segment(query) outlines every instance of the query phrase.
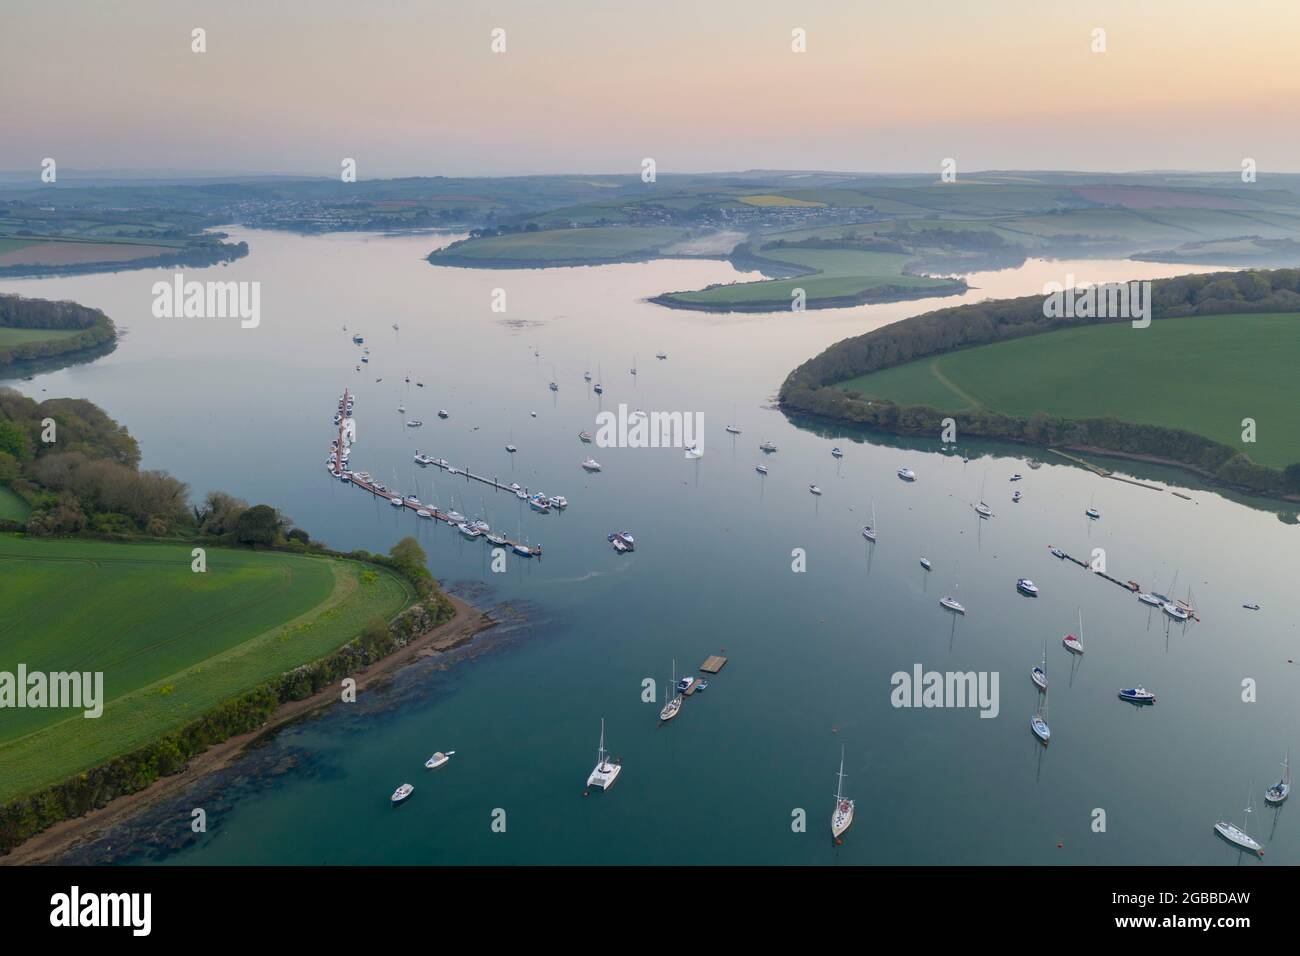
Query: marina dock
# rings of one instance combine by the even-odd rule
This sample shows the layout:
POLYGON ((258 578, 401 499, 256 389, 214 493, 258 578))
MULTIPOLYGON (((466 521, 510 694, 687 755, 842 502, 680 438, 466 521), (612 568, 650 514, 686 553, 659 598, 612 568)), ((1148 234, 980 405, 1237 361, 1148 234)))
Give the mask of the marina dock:
POLYGON ((1130 592, 1135 593, 1141 590, 1140 584, 1135 581, 1123 581, 1104 572, 1096 571, 1092 571, 1090 564, 1086 561, 1080 559, 1062 551, 1065 559, 1089 571, 1095 575, 1119 586, 1130 592))

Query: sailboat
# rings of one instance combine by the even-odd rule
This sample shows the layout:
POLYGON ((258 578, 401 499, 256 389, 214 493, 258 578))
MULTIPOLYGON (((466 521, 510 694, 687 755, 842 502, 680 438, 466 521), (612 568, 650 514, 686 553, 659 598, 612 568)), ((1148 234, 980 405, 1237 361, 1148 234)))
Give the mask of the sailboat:
POLYGON ((986 503, 983 498, 986 478, 987 478, 987 472, 981 482, 981 498, 979 502, 975 507, 976 513, 983 519, 989 519, 993 514, 991 509, 986 503))
MULTIPOLYGON (((725 431, 733 435, 741 435, 741 430, 736 424, 727 424, 725 427, 725 431)), ((732 421, 736 421, 736 408, 733 404, 733 412, 732 421)))
POLYGON ((1030 724, 1032 731, 1045 746, 1049 743, 1051 734, 1046 718, 1047 700, 1047 692, 1045 688, 1036 711, 1031 717, 1030 724))
POLYGON ((854 801, 843 796, 843 779, 844 749, 842 745, 841 764, 837 775, 838 781, 834 812, 832 816, 831 827, 833 837, 837 839, 850 827, 853 821, 854 809, 854 801))
POLYGON ((1046 669, 1046 644, 1044 644, 1043 656, 1040 665, 1034 667, 1031 671, 1031 678, 1038 687, 1045 692, 1048 686, 1048 679, 1046 669))
POLYGON ((865 526, 862 530, 862 535, 870 541, 875 542, 877 538, 876 527, 876 518, 873 499, 872 508, 872 520, 871 524, 865 526))
POLYGON ((636 359, 634 354, 633 362, 629 372, 634 376, 638 375, 637 374, 636 359))
POLYGON ((1288 798, 1291 787, 1291 777, 1289 767, 1289 750, 1282 765, 1284 772, 1280 781, 1265 792, 1265 803, 1272 805, 1280 805, 1288 798))
POLYGON ((1094 507, 1093 502, 1095 498, 1095 493, 1090 500, 1090 504, 1088 508, 1085 512, 1086 516, 1094 520, 1098 520, 1101 516, 1100 512, 1094 507))
POLYGON ((1079 611, 1079 629, 1080 633, 1078 637, 1072 634, 1067 634, 1062 640, 1063 645, 1072 652, 1079 654, 1084 654, 1084 647, 1082 641, 1083 630, 1081 608, 1079 611))
POLYGON ((601 732, 598 750, 598 761, 588 779, 588 787, 594 786, 606 790, 614 784, 621 770, 621 765, 617 763, 610 763, 604 743, 604 719, 601 718, 601 732))
POLYGON ((602 377, 600 366, 598 364, 598 370, 596 382, 593 386, 593 390, 597 395, 603 394, 604 389, 601 383, 602 377))
MULTIPOLYGON (((1243 826, 1239 828, 1234 824, 1221 819, 1214 826, 1215 831, 1224 839, 1242 849, 1248 850, 1259 855, 1263 854, 1263 846, 1250 836, 1246 830, 1248 815, 1243 821, 1243 826)), ((1248 806, 1243 810, 1247 815, 1253 812, 1253 799, 1248 792, 1248 806)))
MULTIPOLYGON (((945 595, 938 601, 943 607, 951 611, 964 615, 965 611, 964 605, 959 602, 955 596, 945 595)), ((955 577, 954 582, 954 593, 959 587, 955 577)))
MULTIPOLYGON (((668 721, 678 715, 683 699, 681 694, 675 694, 670 700, 666 702, 659 715, 661 721, 668 721)), ((668 685, 671 693, 676 686, 675 669, 675 658, 673 661, 673 671, 672 682, 668 685)))

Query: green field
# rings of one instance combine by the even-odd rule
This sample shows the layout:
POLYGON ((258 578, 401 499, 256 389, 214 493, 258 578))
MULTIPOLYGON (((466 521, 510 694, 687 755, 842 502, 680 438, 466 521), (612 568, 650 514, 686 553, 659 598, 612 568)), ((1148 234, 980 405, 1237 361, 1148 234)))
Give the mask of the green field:
POLYGON ((106 704, 101 718, 87 719, 78 711, 46 709, 7 710, 0 726, 0 803, 62 780, 144 744, 235 695, 300 664, 322 658, 356 636, 375 617, 390 618, 415 599, 413 588, 395 573, 349 561, 269 552, 208 549, 206 574, 191 571, 190 546, 37 539, 0 534, 0 634, 0 670, 14 673, 21 662, 31 671, 102 671, 106 704))
POLYGON ((432 254, 429 260, 436 264, 440 259, 457 260, 480 260, 486 265, 515 261, 525 264, 534 263, 613 260, 652 255, 662 247, 685 237, 686 230, 676 227, 611 226, 599 228, 564 228, 515 233, 469 240, 432 254))
POLYGON ((702 290, 672 293, 661 298, 670 302, 718 308, 739 307, 769 304, 776 308, 789 308, 794 288, 804 289, 808 306, 815 307, 818 300, 857 297, 876 289, 888 288, 921 289, 948 285, 942 280, 903 274, 903 267, 915 257, 901 254, 850 249, 783 247, 760 252, 762 256, 809 270, 811 274, 797 277, 728 284, 702 290))
POLYGON ((888 398, 901 405, 922 405, 953 412, 979 407, 1023 417, 1037 411, 1074 419, 1110 417, 1133 423, 1163 425, 1197 433, 1246 452, 1255 462, 1279 468, 1300 461, 1300 416, 1295 413, 1295 365, 1300 353, 1300 314, 1270 314, 1157 319, 1147 329, 1134 329, 1128 323, 1082 326, 948 353, 852 379, 839 386, 870 398, 888 398), (1242 418, 1256 420, 1257 443, 1242 444, 1242 418))
POLYGON ((27 343, 36 341, 65 339, 76 335, 85 330, 79 329, 53 329, 0 327, 0 347, 27 343))
POLYGON ((0 519, 18 521, 26 521, 30 514, 30 510, 25 501, 9 488, 0 484, 0 519))

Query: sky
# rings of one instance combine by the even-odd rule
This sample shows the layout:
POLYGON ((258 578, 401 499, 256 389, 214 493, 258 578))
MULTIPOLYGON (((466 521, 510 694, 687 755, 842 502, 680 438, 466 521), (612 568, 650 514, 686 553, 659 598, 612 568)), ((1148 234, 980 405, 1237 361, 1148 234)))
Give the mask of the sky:
POLYGON ((77 170, 179 170, 338 175, 342 157, 356 158, 359 177, 639 172, 642 158, 654 158, 660 174, 765 168, 895 172, 935 171, 950 156, 959 170, 1018 169, 1132 170, 1157 169, 1238 170, 1247 156, 1264 172, 1300 172, 1300 0, 797 0, 119 0, 0 0, 0 171, 39 170, 43 157, 77 170), (193 29, 206 31, 206 53, 191 51, 193 29), (505 52, 492 52, 493 29, 504 29, 505 52), (794 30, 804 30, 806 52, 792 50, 794 30), (1097 29, 1104 30, 1105 52, 1093 52, 1097 29))

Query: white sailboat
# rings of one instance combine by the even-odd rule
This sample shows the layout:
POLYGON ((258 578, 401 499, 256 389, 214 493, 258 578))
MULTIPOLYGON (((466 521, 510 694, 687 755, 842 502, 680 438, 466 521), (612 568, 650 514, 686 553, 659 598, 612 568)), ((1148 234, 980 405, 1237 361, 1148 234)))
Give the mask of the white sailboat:
POLYGON ((1051 733, 1050 728, 1047 722, 1046 714, 1047 708, 1047 692, 1044 688, 1037 710, 1031 717, 1030 724, 1032 732, 1045 745, 1049 744, 1051 733))
POLYGON ((843 780, 845 776, 843 771, 844 757, 844 749, 842 745, 841 764, 837 775, 838 781, 834 812, 832 816, 831 827, 833 837, 837 839, 852 825, 854 812, 854 801, 843 796, 843 780))
POLYGON ((601 718, 601 732, 598 750, 598 761, 588 779, 588 787, 594 786, 606 790, 613 785, 621 771, 621 764, 610 762, 604 743, 604 719, 601 718))
MULTIPOLYGON (((1243 827, 1238 827, 1232 823, 1221 819, 1215 824, 1214 829, 1221 837, 1238 847, 1259 855, 1263 855, 1263 846, 1248 834, 1247 829, 1249 816, 1243 818, 1243 827)), ((1244 811, 1248 816, 1253 810, 1253 798, 1248 792, 1248 804, 1244 811)))
POLYGON ((1048 679, 1046 669, 1046 645, 1044 644, 1043 656, 1040 665, 1034 667, 1031 671, 1031 678, 1035 684, 1045 692, 1048 686, 1048 679))
POLYGON ((862 533, 865 538, 874 543, 877 539, 876 522, 876 518, 873 499, 872 506, 872 519, 871 524, 864 526, 862 533))
POLYGON ((1271 805, 1280 805, 1288 798, 1291 787, 1291 776, 1289 768, 1289 750, 1282 765, 1284 772, 1282 777, 1278 783, 1268 789, 1265 794, 1265 802, 1271 805))
POLYGON ((672 719, 677 716, 682 704, 682 695, 675 693, 676 682, 675 673, 675 658, 673 661, 673 674, 671 683, 668 685, 669 689, 669 693, 675 694, 670 700, 666 702, 659 715, 660 721, 667 721, 672 719))
POLYGON ((1062 640, 1063 645, 1072 652, 1079 654, 1084 654, 1084 646, 1082 640, 1083 630, 1081 608, 1079 611, 1079 637, 1068 633, 1062 640))

